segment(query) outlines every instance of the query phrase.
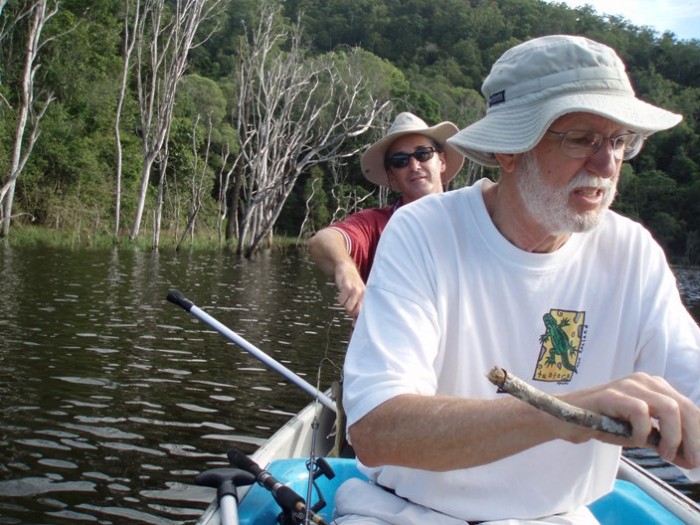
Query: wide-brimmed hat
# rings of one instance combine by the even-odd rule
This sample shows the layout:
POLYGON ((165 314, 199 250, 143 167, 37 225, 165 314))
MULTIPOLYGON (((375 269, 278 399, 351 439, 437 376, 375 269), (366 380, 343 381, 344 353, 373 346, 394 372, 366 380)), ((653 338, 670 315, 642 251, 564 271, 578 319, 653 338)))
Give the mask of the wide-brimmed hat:
POLYGON ((611 48, 583 37, 566 35, 554 35, 534 39, 507 50, 496 62, 481 87, 488 104, 486 116, 452 136, 448 142, 472 160, 489 167, 498 166, 493 153, 522 153, 531 150, 540 140, 553 121, 567 113, 580 112, 596 114, 611 120, 633 131, 648 135, 671 127, 681 122, 682 116, 660 108, 636 98, 623 62, 611 48))
POLYGON ((376 142, 365 151, 361 158, 361 165, 364 176, 370 181, 381 186, 389 186, 389 182, 385 162, 386 151, 395 140, 404 135, 416 134, 425 135, 437 143, 440 148, 444 150, 446 166, 442 176, 442 182, 446 183, 452 179, 462 167, 464 160, 463 155, 451 147, 446 141, 458 131, 458 127, 451 122, 446 121, 431 127, 413 113, 403 112, 397 116, 384 137, 376 142))

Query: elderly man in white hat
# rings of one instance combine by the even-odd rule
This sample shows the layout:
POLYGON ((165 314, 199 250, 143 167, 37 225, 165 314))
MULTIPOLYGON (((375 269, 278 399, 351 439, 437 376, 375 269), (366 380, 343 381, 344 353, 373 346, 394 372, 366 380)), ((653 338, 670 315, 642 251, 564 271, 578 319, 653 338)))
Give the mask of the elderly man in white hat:
POLYGON ((383 234, 345 360, 343 397, 350 441, 371 483, 351 479, 336 494, 337 524, 455 525, 476 522, 558 524, 597 524, 588 505, 613 487, 622 446, 644 447, 653 428, 660 430, 660 442, 654 446, 661 457, 687 468, 700 467, 700 330, 684 306, 662 249, 641 225, 610 211, 623 161, 636 156, 648 135, 676 125, 682 117, 636 98, 621 60, 611 48, 582 37, 560 35, 537 38, 510 49, 495 63, 482 88, 489 105, 486 116, 447 141, 476 162, 501 168, 497 183, 484 179, 470 187, 427 197, 396 212, 383 234), (623 438, 566 422, 499 392, 486 377, 494 366, 576 406, 629 422, 633 437, 623 438))
POLYGON ((446 184, 459 172, 465 158, 445 142, 459 130, 452 122, 445 122, 429 127, 422 119, 406 111, 398 115, 385 136, 366 150, 361 159, 363 174, 370 181, 380 186, 388 187, 401 195, 399 200, 387 207, 362 210, 317 232, 308 242, 308 248, 313 259, 326 274, 333 277, 339 293, 338 300, 350 317, 357 318, 361 308, 366 282, 381 234, 389 219, 400 206, 417 200, 427 195, 442 192, 446 184))

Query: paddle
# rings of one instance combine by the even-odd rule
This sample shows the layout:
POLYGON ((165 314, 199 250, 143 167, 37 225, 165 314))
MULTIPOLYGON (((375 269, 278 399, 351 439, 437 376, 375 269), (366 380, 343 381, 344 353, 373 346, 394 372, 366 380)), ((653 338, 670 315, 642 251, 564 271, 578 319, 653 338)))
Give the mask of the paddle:
POLYGON ((199 319, 204 322, 255 357, 264 364, 284 377, 309 394, 314 398, 319 400, 323 405, 335 412, 336 408, 335 402, 318 389, 255 346, 227 327, 203 311, 183 296, 181 292, 177 290, 171 290, 167 296, 167 300, 179 306, 199 319))
POLYGON ((221 518, 220 519, 221 525, 239 525, 238 510, 238 498, 237 487, 255 484, 256 478, 252 473, 236 468, 214 468, 201 473, 196 476, 195 481, 198 485, 211 487, 217 489, 217 497, 219 504, 221 518))

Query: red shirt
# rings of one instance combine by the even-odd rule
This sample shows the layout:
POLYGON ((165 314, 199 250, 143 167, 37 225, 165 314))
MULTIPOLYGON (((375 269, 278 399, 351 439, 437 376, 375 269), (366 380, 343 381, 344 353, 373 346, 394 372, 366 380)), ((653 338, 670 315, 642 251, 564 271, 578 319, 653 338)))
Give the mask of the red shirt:
POLYGON ((344 236, 347 250, 357 267, 362 279, 366 283, 373 262, 377 246, 381 235, 392 214, 401 206, 401 200, 392 205, 381 208, 374 208, 359 211, 338 222, 332 224, 331 227, 341 232, 344 236))

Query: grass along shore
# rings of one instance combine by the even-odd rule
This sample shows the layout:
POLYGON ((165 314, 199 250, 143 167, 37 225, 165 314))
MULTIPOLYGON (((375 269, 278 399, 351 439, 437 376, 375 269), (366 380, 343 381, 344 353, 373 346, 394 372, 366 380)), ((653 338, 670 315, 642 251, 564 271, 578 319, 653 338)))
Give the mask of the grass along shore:
MULTIPOLYGON (((146 251, 153 250, 153 235, 151 231, 142 230, 138 238, 132 241, 127 232, 118 237, 102 232, 92 232, 84 230, 73 231, 49 228, 41 226, 19 224, 12 227, 7 237, 1 238, 2 244, 17 248, 30 247, 44 247, 68 249, 112 249, 141 250, 146 251)), ((179 250, 207 250, 216 251, 220 250, 235 251, 235 245, 233 241, 222 245, 216 232, 203 232, 192 238, 188 236, 180 245, 179 250)), ((168 231, 163 231, 160 236, 158 250, 163 251, 176 251, 181 235, 168 231)), ((270 249, 287 249, 297 247, 305 243, 294 237, 274 236, 270 249)))

